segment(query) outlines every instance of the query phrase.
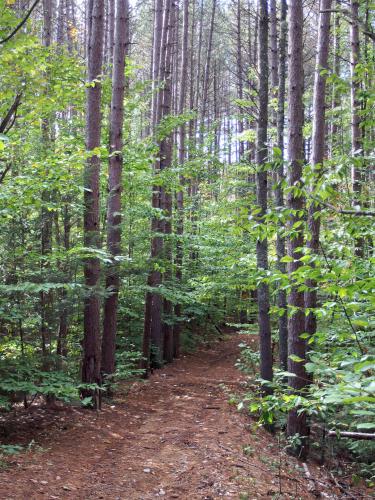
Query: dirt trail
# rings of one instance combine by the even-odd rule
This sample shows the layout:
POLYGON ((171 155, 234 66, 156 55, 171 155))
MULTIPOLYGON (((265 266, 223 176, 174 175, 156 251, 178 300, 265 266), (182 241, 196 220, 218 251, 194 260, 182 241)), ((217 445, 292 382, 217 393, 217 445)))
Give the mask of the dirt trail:
MULTIPOLYGON (((202 349, 156 373, 148 381, 135 384, 128 395, 97 414, 75 410, 54 417, 54 425, 36 433, 35 440, 43 449, 20 455, 13 466, 0 473, 0 500, 51 499, 87 500, 92 499, 120 500, 165 498, 170 499, 213 499, 229 497, 238 499, 275 498, 281 487, 283 495, 276 498, 317 498, 309 493, 312 485, 296 468, 297 462, 279 452, 276 440, 263 430, 254 430, 247 417, 228 404, 229 394, 241 392, 243 377, 234 366, 241 337, 233 335, 230 339, 216 343, 209 349, 202 349)), ((311 470, 316 478, 322 473, 316 467, 311 470)))

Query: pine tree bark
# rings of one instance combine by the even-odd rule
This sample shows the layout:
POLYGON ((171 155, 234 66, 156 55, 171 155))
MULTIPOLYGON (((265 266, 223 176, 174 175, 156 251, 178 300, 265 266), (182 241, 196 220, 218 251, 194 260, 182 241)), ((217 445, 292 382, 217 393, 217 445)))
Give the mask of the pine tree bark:
POLYGON ((107 206, 107 248, 113 260, 106 273, 106 291, 109 295, 105 298, 104 305, 101 369, 102 374, 107 375, 113 374, 115 369, 115 357, 117 322, 118 296, 120 283, 119 266, 115 259, 121 252, 121 198, 123 157, 122 153, 123 143, 124 100, 125 88, 125 60, 128 46, 129 16, 129 0, 117 0, 115 11, 115 41, 113 57, 112 90, 110 119, 109 146, 110 155, 109 162, 108 188, 109 192, 107 206))
MULTIPOLYGON (((188 48, 189 36, 189 0, 184 0, 183 7, 183 23, 182 46, 181 62, 180 83, 180 91, 178 109, 178 113, 182 114, 185 109, 187 89, 188 59, 189 60, 188 48)), ((176 257, 176 281, 181 287, 182 281, 183 255, 183 241, 182 241, 184 230, 184 192, 182 186, 176 195, 177 207, 177 225, 176 230, 177 234, 176 257)), ((173 329, 174 343, 174 357, 178 358, 180 354, 180 339, 182 308, 180 303, 176 303, 175 310, 176 322, 173 329)), ((185 143, 186 133, 186 126, 184 122, 179 128, 179 143, 178 156, 180 168, 183 166, 186 156, 186 147, 185 143)), ((184 185, 184 179, 181 174, 180 179, 181 186, 184 185)))
POLYGON ((160 65, 161 49, 161 41, 163 30, 163 0, 155 0, 154 24, 153 41, 153 53, 152 58, 153 62, 152 77, 153 83, 152 106, 152 124, 154 130, 157 123, 157 114, 158 108, 157 104, 159 92, 158 91, 158 86, 160 85, 159 78, 160 65))
MULTIPOLYGON (((326 129, 325 110, 326 112, 326 82, 328 66, 328 58, 330 38, 330 23, 332 0, 321 0, 320 7, 317 50, 314 83, 313 98, 312 148, 311 157, 311 163, 315 176, 318 177, 323 165, 326 141, 325 135, 326 129)), ((314 311, 317 306, 317 281, 310 279, 306 281, 307 290, 305 293, 305 308, 310 311, 305 318, 305 332, 312 336, 316 333, 317 322, 314 311)), ((309 237, 307 241, 307 247, 312 254, 319 254, 320 228, 320 208, 318 204, 312 202, 309 207, 308 214, 308 221, 309 237)))
MULTIPOLYGON (((287 203, 290 212, 288 227, 288 255, 292 260, 288 265, 288 272, 291 288, 288 298, 288 304, 291 310, 288 323, 288 371, 295 375, 288 380, 289 385, 295 394, 300 394, 305 387, 307 378, 305 369, 306 349, 306 340, 300 337, 304 332, 304 294, 295 282, 295 274, 301 265, 301 249, 304 243, 303 222, 304 199, 298 191, 302 181, 302 168, 304 159, 303 130, 304 117, 303 98, 304 81, 303 54, 303 27, 304 21, 302 0, 291 0, 289 4, 288 78, 289 82, 288 103, 288 186, 290 190, 288 194, 287 203)), ((296 444, 290 448, 290 452, 304 458, 307 453, 307 444, 308 428, 305 412, 299 412, 299 408, 294 408, 289 412, 287 420, 287 435, 290 437, 298 434, 300 438, 300 444, 296 444)))
MULTIPOLYGON (((145 370, 145 376, 147 377, 151 368, 158 368, 162 366, 164 349, 164 341, 162 327, 163 300, 158 290, 162 282, 162 275, 159 269, 158 261, 163 257, 163 239, 161 235, 163 229, 159 214, 162 209, 163 189, 157 183, 153 187, 152 200, 152 208, 158 213, 153 216, 151 222, 151 245, 150 260, 151 268, 147 279, 148 290, 146 294, 143 341, 143 359, 142 366, 145 370)), ((170 0, 165 1, 164 10, 162 0, 157 0, 155 8, 155 17, 153 59, 153 74, 156 79, 154 90, 155 92, 163 81, 165 72, 165 60, 170 7, 170 0)), ((161 90, 153 96, 152 104, 154 108, 152 111, 154 137, 157 141, 156 131, 162 115, 163 105, 161 90)), ((154 175, 157 176, 161 167, 159 158, 154 163, 154 175)))
MULTIPOLYGON (((279 55, 278 78, 278 96, 277 119, 277 145, 280 151, 280 162, 277 171, 277 182, 275 192, 275 199, 276 205, 281 212, 284 208, 284 200, 283 183, 285 178, 284 171, 284 148, 285 116, 286 71, 286 55, 288 30, 287 25, 287 0, 281 0, 280 23, 279 55)), ((279 361, 281 369, 287 371, 288 355, 288 328, 287 299, 286 290, 279 288, 277 295, 277 304, 279 309, 284 312, 278 318, 279 340, 279 361)), ((281 261, 285 255, 285 239, 283 235, 283 223, 281 222, 278 228, 276 243, 277 267, 281 274, 286 274, 286 265, 281 261)))
MULTIPOLYGON (((42 280, 46 280, 46 275, 49 265, 48 259, 52 251, 52 238, 53 212, 49 210, 47 205, 51 202, 51 192, 48 188, 43 190, 42 194, 41 227, 41 268, 42 280)), ((40 331, 42 346, 43 366, 46 371, 51 368, 48 358, 51 349, 52 297, 52 292, 40 291, 40 312, 41 316, 40 331)), ((46 48, 50 48, 53 39, 52 28, 52 7, 51 0, 43 0, 43 44, 46 48)), ((42 142, 45 155, 51 148, 52 137, 51 130, 51 123, 49 117, 45 116, 42 121, 42 142)), ((44 75, 48 81, 48 72, 44 75)), ((48 85, 45 92, 48 93, 48 85)))
MULTIPOLYGON (((243 98, 243 74, 242 53, 241 22, 241 0, 237 0, 236 28, 237 56, 237 87, 238 97, 241 101, 243 98)), ((241 135, 244 129, 244 124, 243 119, 241 116, 238 120, 238 133, 241 135)), ((242 139, 239 143, 239 159, 243 158, 244 152, 244 142, 242 139)), ((240 105, 238 112, 242 114, 242 108, 240 105)))
MULTIPOLYGON (((166 117, 170 115, 172 110, 172 70, 173 50, 176 45, 175 34, 176 36, 177 5, 175 0, 166 0, 169 4, 169 16, 166 15, 167 24, 166 29, 167 37, 165 53, 165 64, 163 70, 163 74, 164 86, 161 94, 162 102, 162 118, 166 117)), ((164 187, 162 197, 162 207, 164 214, 164 220, 162 226, 164 237, 164 258, 166 269, 163 279, 167 286, 171 284, 172 272, 172 246, 171 242, 172 226, 172 193, 168 187, 164 187)), ((171 301, 164 297, 163 304, 163 313, 162 334, 164 343, 163 358, 166 363, 172 362, 174 353, 174 343, 172 321, 173 307, 171 301)), ((173 132, 163 138, 160 144, 160 170, 162 171, 171 167, 172 160, 173 138, 173 132)))
POLYGON ((208 105, 207 98, 208 100, 208 93, 210 80, 211 60, 212 56, 213 36, 215 19, 217 0, 213 0, 212 7, 208 40, 207 52, 203 80, 203 84, 201 105, 200 128, 200 144, 202 147, 204 138, 205 121, 207 113, 208 105))
MULTIPOLYGON (((269 88, 268 77, 268 11, 267 0, 260 0, 259 5, 259 81, 258 85, 259 109, 257 128, 256 160, 257 166, 256 180, 257 192, 257 204, 260 209, 259 218, 259 222, 265 224, 265 217, 267 209, 267 172, 265 168, 268 153, 267 146, 268 114, 268 92, 269 88)), ((259 330, 260 352, 260 374, 262 379, 269 381, 273 379, 271 336, 271 330, 269 312, 269 289, 268 284, 262 281, 258 287, 258 314, 259 330)), ((257 269, 264 273, 268 268, 268 244, 267 237, 258 238, 256 245, 257 263, 257 269)), ((269 393, 270 389, 265 386, 265 392, 269 393)))
MULTIPOLYGON (((86 151, 91 152, 100 146, 101 138, 101 89, 100 76, 102 72, 104 17, 104 0, 92 0, 92 9, 88 11, 90 29, 88 39, 88 60, 87 77, 89 85, 86 92, 86 151)), ((100 383, 100 303, 98 290, 100 283, 100 261, 94 256, 85 260, 84 267, 84 272, 86 291, 86 296, 84 302, 84 328, 82 374, 82 381, 89 384, 100 383)), ((100 247, 99 209, 99 185, 100 159, 97 154, 93 153, 88 158, 85 165, 84 178, 85 191, 84 196, 84 246, 94 250, 100 247)), ((93 397, 93 407, 99 407, 100 403, 97 391, 84 390, 83 395, 93 397)))
MULTIPOLYGON (((332 157, 335 149, 339 143, 337 136, 339 130, 338 123, 338 116, 337 109, 340 104, 340 98, 336 83, 333 83, 332 88, 332 112, 330 128, 330 156, 332 157)), ((341 67, 340 60, 340 43, 341 39, 340 32, 340 16, 339 12, 335 12, 334 17, 333 63, 333 71, 336 76, 340 78, 340 71, 341 67)), ((338 0, 335 0, 335 8, 338 4, 338 0)))
MULTIPOLYGON (((351 103, 352 125, 352 155, 353 157, 352 172, 353 205, 356 210, 360 207, 362 186, 362 176, 361 167, 358 167, 358 160, 363 154, 363 148, 361 128, 361 118, 360 114, 361 106, 359 95, 361 87, 357 72, 358 65, 360 61, 360 50, 359 27, 358 19, 359 19, 359 0, 351 0, 350 8, 352 20, 350 26, 351 56, 351 103)), ((356 238, 355 245, 355 255, 359 257, 364 257, 364 238, 356 238)))

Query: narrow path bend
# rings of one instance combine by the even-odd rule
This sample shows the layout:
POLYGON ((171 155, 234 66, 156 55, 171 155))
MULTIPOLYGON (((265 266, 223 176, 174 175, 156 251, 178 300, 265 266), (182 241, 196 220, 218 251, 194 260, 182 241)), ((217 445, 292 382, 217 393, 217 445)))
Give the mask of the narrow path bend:
POLYGON ((36 440, 41 449, 20 456, 12 467, 0 473, 0 499, 5 500, 48 499, 86 500, 93 499, 120 500, 165 498, 186 500, 199 499, 235 498, 240 499, 271 498, 279 492, 281 483, 282 498, 317 498, 309 493, 311 485, 295 467, 297 463, 278 450, 277 441, 263 430, 254 428, 248 419, 228 403, 231 394, 240 392, 243 377, 234 366, 238 353, 238 345, 244 337, 233 335, 227 339, 180 360, 153 375, 149 381, 135 384, 128 395, 98 414, 74 410, 70 413, 55 417, 60 424, 46 430, 36 440))

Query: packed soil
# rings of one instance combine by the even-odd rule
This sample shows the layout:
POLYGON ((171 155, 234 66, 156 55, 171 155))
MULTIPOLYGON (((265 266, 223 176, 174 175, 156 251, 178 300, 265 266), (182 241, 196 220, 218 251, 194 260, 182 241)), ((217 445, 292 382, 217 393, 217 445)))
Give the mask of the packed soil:
POLYGON ((252 342, 251 338, 234 334, 203 348, 154 373, 149 380, 135 383, 99 412, 70 408, 58 412, 36 407, 35 411, 21 412, 7 433, 7 442, 29 444, 29 451, 13 456, 0 473, 0 500, 53 499, 81 500, 97 499, 120 500, 165 498, 184 500, 230 498, 242 499, 271 498, 299 499, 322 498, 371 498, 368 490, 350 490, 331 476, 324 468, 311 463, 304 466, 284 452, 276 437, 257 427, 246 413, 240 413, 230 401, 236 395, 243 393, 246 379, 235 367, 240 342, 252 342))

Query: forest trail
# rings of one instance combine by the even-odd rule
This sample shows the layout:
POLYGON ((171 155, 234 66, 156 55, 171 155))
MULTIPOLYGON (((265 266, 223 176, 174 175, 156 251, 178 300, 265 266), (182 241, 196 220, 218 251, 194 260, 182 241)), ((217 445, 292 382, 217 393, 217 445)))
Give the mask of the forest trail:
MULTIPOLYGON (((186 500, 228 498, 246 499, 259 498, 275 498, 281 487, 283 495, 276 498, 317 498, 309 493, 312 485, 297 468, 297 462, 278 449, 277 440, 263 430, 252 427, 252 422, 228 403, 230 395, 240 393, 244 377, 234 366, 238 353, 238 345, 241 341, 255 342, 250 336, 232 335, 179 360, 152 375, 148 381, 135 383, 128 394, 98 413, 79 410, 54 415, 52 424, 37 432, 34 439, 40 448, 17 456, 13 465, 0 473, 0 499, 5 500, 50 499, 88 500, 93 499, 122 500, 164 498, 186 500)), ((320 470, 312 465, 313 476, 319 479, 320 470)), ((328 498, 341 498, 332 494, 328 498)))

